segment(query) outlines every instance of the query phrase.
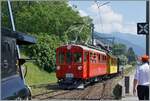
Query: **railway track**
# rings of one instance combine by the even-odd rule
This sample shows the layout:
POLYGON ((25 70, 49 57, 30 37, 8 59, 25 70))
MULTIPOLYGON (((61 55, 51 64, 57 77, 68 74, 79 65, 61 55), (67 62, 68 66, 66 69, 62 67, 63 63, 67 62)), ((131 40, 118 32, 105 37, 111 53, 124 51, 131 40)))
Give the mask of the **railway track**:
POLYGON ((31 85, 32 90, 33 89, 37 89, 39 88, 41 89, 46 91, 39 92, 36 94, 34 94, 32 98, 35 99, 45 100, 48 99, 62 99, 79 100, 99 100, 107 98, 112 99, 112 95, 111 93, 113 88, 116 83, 117 83, 115 79, 119 78, 117 77, 116 77, 100 82, 96 83, 92 85, 87 86, 84 90, 79 90, 75 89, 71 90, 64 90, 60 89, 56 83, 50 84, 31 85))

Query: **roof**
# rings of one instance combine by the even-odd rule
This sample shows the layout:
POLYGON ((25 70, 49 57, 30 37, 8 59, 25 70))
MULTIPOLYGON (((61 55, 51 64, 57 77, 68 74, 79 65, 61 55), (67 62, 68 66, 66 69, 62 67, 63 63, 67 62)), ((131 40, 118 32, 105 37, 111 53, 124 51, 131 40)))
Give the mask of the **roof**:
POLYGON ((10 29, 5 28, 1 28, 2 37, 3 36, 11 37, 16 39, 18 45, 24 45, 29 44, 27 45, 31 44, 35 44, 36 42, 36 41, 35 37, 34 37, 30 35, 28 35, 24 33, 10 30, 10 29))
MULTIPOLYGON (((77 46, 82 48, 83 50, 92 51, 102 54, 106 55, 106 53, 102 51, 95 49, 87 47, 88 46, 74 44, 69 44, 72 46, 77 46)), ((63 46, 67 46, 69 45, 65 45, 63 46)))
POLYGON ((85 50, 92 51, 106 55, 106 53, 102 51, 90 48, 86 46, 80 45, 76 45, 78 46, 85 50))

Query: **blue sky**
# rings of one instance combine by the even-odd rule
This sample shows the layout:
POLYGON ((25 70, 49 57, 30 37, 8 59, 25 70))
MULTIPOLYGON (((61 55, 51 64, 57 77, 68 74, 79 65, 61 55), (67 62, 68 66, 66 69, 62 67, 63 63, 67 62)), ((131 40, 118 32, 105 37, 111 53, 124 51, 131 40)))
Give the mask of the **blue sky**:
MULTIPOLYGON (((107 33, 116 32, 129 33, 136 34, 136 23, 141 22, 145 22, 145 5, 145 1, 109 1, 110 3, 99 8, 98 9, 96 2, 95 4, 94 0, 76 0, 72 0, 68 2, 70 3, 68 4, 72 5, 76 5, 78 7, 74 9, 77 10, 80 12, 81 16, 89 16, 94 19, 93 23, 95 24, 95 31, 107 33)), ((102 1, 98 1, 98 5, 99 3, 100 5, 108 1, 102 1)))

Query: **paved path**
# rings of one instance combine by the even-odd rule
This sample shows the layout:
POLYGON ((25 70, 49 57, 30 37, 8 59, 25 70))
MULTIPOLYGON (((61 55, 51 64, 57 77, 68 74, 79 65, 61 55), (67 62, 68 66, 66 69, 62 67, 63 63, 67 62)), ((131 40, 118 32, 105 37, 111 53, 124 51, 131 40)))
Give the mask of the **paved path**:
POLYGON ((138 101, 138 97, 136 96, 127 96, 121 99, 123 100, 120 101, 138 101))
POLYGON ((138 101, 138 97, 137 96, 133 96, 133 91, 132 93, 133 89, 133 83, 135 71, 134 71, 130 74, 125 76, 129 76, 130 77, 130 81, 129 94, 125 94, 124 98, 122 98, 122 101, 138 101))

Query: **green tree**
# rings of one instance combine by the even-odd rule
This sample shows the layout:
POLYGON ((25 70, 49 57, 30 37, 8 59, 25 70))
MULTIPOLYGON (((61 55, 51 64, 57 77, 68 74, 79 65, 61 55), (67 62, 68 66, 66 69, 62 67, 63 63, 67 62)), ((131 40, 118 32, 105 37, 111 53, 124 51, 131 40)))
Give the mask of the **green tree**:
MULTIPOLYGON (((55 52, 56 48, 63 44, 67 43, 69 40, 74 40, 74 37, 73 39, 69 36, 77 35, 79 37, 77 41, 81 43, 81 40, 86 41, 90 35, 91 33, 90 27, 87 26, 91 24, 92 20, 88 17, 81 17, 78 12, 73 10, 70 6, 68 6, 67 0, 62 0, 60 1, 14 1, 10 3, 12 3, 12 7, 16 30, 34 35, 37 39, 37 44, 28 48, 26 48, 26 53, 27 53, 33 56, 31 57, 36 57, 37 61, 36 62, 40 67, 49 72, 53 70, 55 65, 56 54, 55 52), (77 29, 72 32, 66 33, 69 27, 75 23, 83 23, 84 26, 80 33, 77 33, 77 29)), ((2 1, 1 6, 2 4, 2 17, 1 15, 2 21, 2 27, 6 27, 11 28, 11 24, 10 23, 8 9, 7 5, 7 1, 2 1)), ((76 27, 81 28, 81 25, 77 25, 76 27)))
POLYGON ((127 50, 126 45, 125 45, 121 43, 116 43, 118 44, 114 44, 112 48, 112 51, 113 55, 117 56, 118 57, 120 61, 120 65, 126 65, 128 61, 128 58, 126 56, 127 50))
POLYGON ((118 56, 120 63, 118 64, 122 65, 126 65, 128 62, 128 60, 126 56, 124 55, 120 55, 118 56))
MULTIPOLYGON (((63 37, 64 33, 65 32, 67 31, 69 27, 75 23, 82 23, 84 24, 84 28, 78 36, 81 37, 78 39, 85 40, 83 41, 87 40, 88 36, 90 36, 90 27, 87 26, 90 25, 92 21, 91 18, 87 17, 81 17, 78 12, 73 10, 72 8, 68 6, 67 1, 61 0, 63 1, 22 1, 24 2, 14 1, 12 3, 12 7, 14 18, 15 23, 16 27, 16 30, 32 34, 47 33, 51 35, 52 34, 56 35, 60 37, 63 37)), ((8 14, 7 3, 8 2, 4 1, 2 3, 2 26, 11 28, 10 22, 8 19, 9 15, 8 14)), ((80 27, 80 25, 77 26, 80 27)), ((68 34, 73 34, 71 33, 70 33, 68 34)))
POLYGON ((25 47, 26 51, 26 54, 36 59, 36 64, 40 66, 40 68, 49 72, 53 71, 55 69, 56 53, 56 48, 60 45, 61 45, 62 42, 60 41, 58 36, 52 35, 51 36, 46 33, 39 33, 41 34, 40 36, 34 35, 36 37, 37 41, 38 42, 34 45, 28 46, 30 47, 25 47))
POLYGON ((126 55, 127 50, 126 45, 119 43, 115 44, 114 44, 112 49, 112 53, 117 56, 120 55, 126 55))
POLYGON ((136 56, 132 47, 129 47, 128 51, 127 52, 128 63, 131 64, 136 61, 136 56))

